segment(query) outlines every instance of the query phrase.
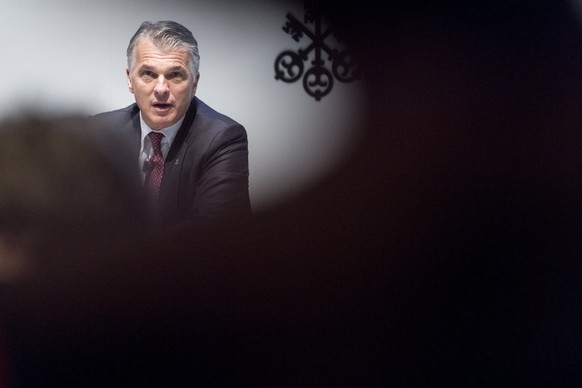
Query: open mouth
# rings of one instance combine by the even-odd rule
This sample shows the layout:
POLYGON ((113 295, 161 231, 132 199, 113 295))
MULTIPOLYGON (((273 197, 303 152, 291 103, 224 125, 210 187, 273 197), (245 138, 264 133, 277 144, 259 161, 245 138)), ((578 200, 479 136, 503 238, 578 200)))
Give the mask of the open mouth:
POLYGON ((172 106, 171 104, 165 103, 154 103, 153 106, 156 110, 165 111, 169 110, 172 106))

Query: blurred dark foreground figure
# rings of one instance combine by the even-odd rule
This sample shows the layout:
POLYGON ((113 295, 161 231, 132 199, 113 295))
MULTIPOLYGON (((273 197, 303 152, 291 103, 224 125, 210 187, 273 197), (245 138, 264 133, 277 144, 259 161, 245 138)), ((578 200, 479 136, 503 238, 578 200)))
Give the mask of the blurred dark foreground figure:
POLYGON ((37 283, 8 289, 6 333, 20 386, 217 386, 576 386, 582 382, 581 294, 582 170, 581 134, 582 70, 580 29, 570 3, 494 1, 476 5, 465 2, 439 3, 394 1, 380 9, 360 3, 354 6, 336 2, 325 7, 362 62, 370 113, 361 119, 362 143, 349 161, 304 195, 257 216, 243 229, 220 226, 219 230, 183 231, 116 247, 95 257, 84 256, 61 278, 47 276, 37 283))
POLYGON ((123 239, 136 231, 136 227, 147 219, 140 194, 136 188, 137 180, 130 175, 131 165, 121 156, 115 155, 115 148, 122 145, 106 145, 105 140, 99 137, 97 129, 92 130, 87 120, 72 117, 47 119, 25 117, 20 119, 5 120, 0 129, 0 237, 6 251, 14 249, 14 263, 7 259, 1 263, 7 270, 0 274, 2 278, 18 275, 22 271, 28 273, 36 272, 33 263, 27 263, 25 257, 46 257, 46 262, 69 256, 73 253, 87 253, 96 247, 103 247, 111 239, 123 239), (17 255, 23 258, 22 262, 16 260, 17 255))
MULTIPOLYGON (((123 146, 108 144, 86 120, 77 117, 43 118, 24 115, 20 118, 6 119, 0 125, 0 329, 4 335, 2 339, 7 350, 4 354, 5 363, 15 368, 14 382, 34 375, 37 368, 33 360, 57 356, 44 345, 55 334, 47 328, 51 319, 58 318, 58 311, 67 311, 67 298, 58 295, 59 286, 63 286, 67 293, 75 293, 74 283, 92 281, 82 276, 81 268, 90 264, 95 265, 113 249, 126 244, 133 246, 133 241, 144 232, 148 221, 145 203, 131 167, 135 165, 119 155, 114 148, 123 146), (54 302, 51 306, 44 303, 49 299, 54 302)), ((72 318, 68 314, 66 321, 59 323, 68 325, 72 318)), ((66 337, 58 341, 69 341, 66 337)))

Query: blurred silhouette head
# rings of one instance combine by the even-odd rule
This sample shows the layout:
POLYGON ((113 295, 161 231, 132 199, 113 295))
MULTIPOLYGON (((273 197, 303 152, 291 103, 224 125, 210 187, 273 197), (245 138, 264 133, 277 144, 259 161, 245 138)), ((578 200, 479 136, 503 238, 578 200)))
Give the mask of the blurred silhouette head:
POLYGON ((106 148, 97 128, 90 128, 87 120, 72 117, 44 119, 35 116, 17 119, 10 119, 0 123, 0 282, 39 270, 58 258, 82 259, 82 255, 88 255, 100 251, 138 231, 144 216, 139 190, 133 189, 137 183, 129 170, 133 164, 122 159, 126 152, 117 152, 111 147, 122 147, 121 143, 106 148))

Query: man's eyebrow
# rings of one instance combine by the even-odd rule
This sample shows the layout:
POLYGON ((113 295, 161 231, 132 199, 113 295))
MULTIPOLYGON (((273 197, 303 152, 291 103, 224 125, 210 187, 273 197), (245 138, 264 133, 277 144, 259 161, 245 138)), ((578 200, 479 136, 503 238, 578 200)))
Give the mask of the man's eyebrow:
POLYGON ((144 64, 139 67, 139 70, 154 70, 154 67, 146 64, 144 64))
MULTIPOLYGON (((152 71, 156 73, 158 73, 158 72, 154 66, 146 64, 142 64, 138 69, 138 71, 142 72, 143 71, 152 71)), ((175 65, 177 66, 173 66, 166 70, 166 73, 178 71, 182 72, 187 71, 185 67, 181 65, 175 65)))

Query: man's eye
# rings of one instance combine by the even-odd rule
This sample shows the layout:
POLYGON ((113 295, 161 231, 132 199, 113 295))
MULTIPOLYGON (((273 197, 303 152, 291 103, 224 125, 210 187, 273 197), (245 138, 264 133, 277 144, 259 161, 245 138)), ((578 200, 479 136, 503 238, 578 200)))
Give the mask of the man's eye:
POLYGON ((151 72, 153 71, 146 70, 142 72, 142 76, 144 77, 151 78, 155 78, 155 73, 151 72))
POLYGON ((169 80, 170 79, 178 79, 182 78, 182 73, 180 72, 173 72, 168 75, 169 80))

